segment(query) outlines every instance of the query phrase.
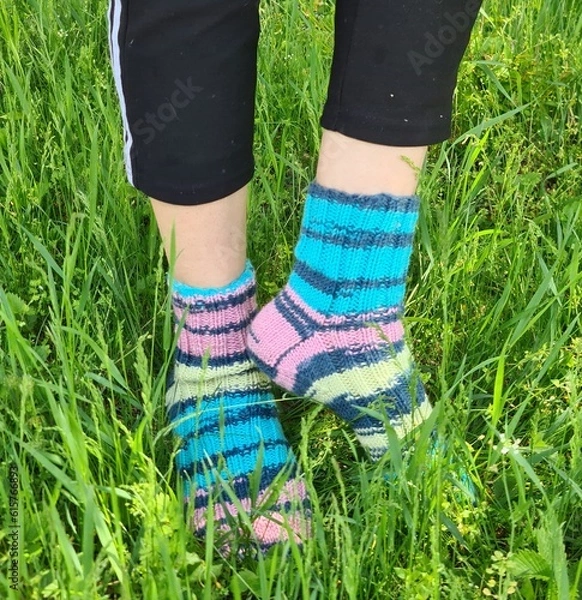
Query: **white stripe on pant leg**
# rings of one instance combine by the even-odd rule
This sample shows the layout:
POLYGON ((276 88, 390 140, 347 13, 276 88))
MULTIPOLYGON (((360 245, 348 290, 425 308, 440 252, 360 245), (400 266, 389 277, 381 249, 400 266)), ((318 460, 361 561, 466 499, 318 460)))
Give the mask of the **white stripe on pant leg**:
POLYGON ((110 36, 109 38, 111 59, 115 83, 120 103, 122 119, 123 121, 125 143, 124 148, 124 156, 127 175, 129 182, 134 186, 133 177, 133 171, 131 161, 131 152, 133 140, 129 126, 127 114, 127 107, 123 90, 121 68, 121 51, 119 43, 119 39, 121 20, 121 0, 111 0, 109 17, 110 19, 110 36))

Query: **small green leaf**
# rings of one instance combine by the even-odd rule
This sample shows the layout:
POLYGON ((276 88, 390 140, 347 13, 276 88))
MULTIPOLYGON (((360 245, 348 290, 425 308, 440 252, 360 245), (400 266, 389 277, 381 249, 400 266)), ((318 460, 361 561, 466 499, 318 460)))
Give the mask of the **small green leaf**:
POLYGON ((523 550, 518 552, 509 558, 507 563, 510 571, 515 578, 522 578, 526 577, 547 580, 551 579, 552 573, 551 568, 547 561, 538 553, 532 550, 523 550))

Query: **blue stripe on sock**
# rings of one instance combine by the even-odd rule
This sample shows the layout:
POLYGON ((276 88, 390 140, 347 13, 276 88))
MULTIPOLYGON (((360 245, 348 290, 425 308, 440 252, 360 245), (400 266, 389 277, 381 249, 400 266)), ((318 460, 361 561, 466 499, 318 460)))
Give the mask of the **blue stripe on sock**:
MULTIPOLYGON (((207 465, 199 465, 198 470, 192 465, 186 465, 182 470, 182 474, 192 479, 195 483, 197 487, 207 488, 207 478, 210 478, 211 485, 215 484, 219 478, 224 481, 228 481, 235 477, 244 476, 256 472, 259 452, 252 452, 243 458, 243 465, 241 466, 240 461, 234 465, 228 463, 226 469, 209 469, 207 465)), ((275 450, 263 450, 263 467, 262 476, 266 472, 271 472, 278 473, 288 464, 289 456, 289 452, 279 448, 278 457, 267 461, 266 456, 268 452, 275 452, 275 450)))
POLYGON ((187 442, 195 437, 207 453, 214 454, 220 451, 228 451, 242 445, 249 439, 261 439, 267 442, 278 439, 285 439, 277 416, 276 408, 271 400, 263 403, 255 398, 251 406, 238 403, 245 401, 231 398, 227 398, 231 405, 216 403, 201 403, 198 408, 192 404, 173 413, 176 419, 173 423, 176 434, 187 442))
POLYGON ((236 445, 230 448, 219 449, 216 453, 211 454, 207 451, 203 456, 197 456, 197 462, 202 466, 208 468, 215 468, 221 460, 225 460, 229 471, 234 474, 243 474, 252 471, 257 464, 259 455, 261 452, 264 466, 270 466, 281 463, 281 456, 285 460, 289 453, 289 444, 284 438, 276 437, 273 439, 263 439, 259 442, 236 445), (245 467, 241 470, 236 461, 240 463, 244 463, 245 467))
POLYGON ((320 275, 304 263, 297 262, 289 280, 289 285, 311 308, 329 316, 333 304, 333 314, 349 314, 355 311, 364 312, 401 305, 405 290, 405 278, 393 279, 389 278, 373 281, 363 279, 338 282, 320 275), (377 294, 370 294, 370 290, 376 288, 382 292, 377 294))
POLYGON ((404 297, 406 278, 412 250, 412 242, 418 219, 419 198, 415 196, 399 197, 382 194, 369 196, 348 194, 314 184, 310 188, 303 215, 301 235, 295 251, 296 262, 290 280, 291 286, 309 306, 326 314, 347 314, 401 305, 404 297))
MULTIPOLYGON (((195 470, 192 465, 188 465, 181 469, 182 477, 191 479, 197 488, 201 488, 208 489, 207 476, 210 480, 210 484, 214 485, 219 479, 227 481, 232 479, 236 475, 236 471, 230 467, 225 470, 218 471, 209 469, 195 470)), ((287 463, 287 458, 283 456, 279 462, 275 461, 271 462, 268 467, 269 472, 279 473, 284 468, 287 463)), ((244 475, 248 475, 255 472, 257 463, 256 456, 248 458, 249 467, 244 469, 244 475)), ((236 469, 239 470, 241 466, 237 465, 236 469)))
POLYGON ((284 439, 280 429, 272 429, 274 415, 256 416, 250 418, 233 419, 228 426, 218 421, 213 422, 209 419, 196 423, 196 416, 192 414, 192 419, 188 419, 189 413, 185 413, 182 424, 177 423, 174 430, 186 443, 195 438, 204 443, 204 448, 211 453, 216 453, 221 449, 226 450, 231 449, 243 444, 245 440, 258 438, 256 430, 261 430, 261 439, 266 441, 278 439, 284 439), (221 433, 221 427, 225 432, 224 437, 221 433))
MULTIPOLYGON (((244 403, 240 409, 232 408, 225 412, 222 418, 222 422, 225 427, 244 422, 250 419, 272 419, 277 417, 277 409, 272 401, 260 402, 259 401, 247 404, 249 395, 252 393, 259 395, 263 390, 259 389, 255 390, 250 389, 238 392, 230 391, 229 396, 240 399, 240 403, 244 403)), ((178 402, 171 406, 168 412, 168 417, 171 422, 177 421, 188 415, 196 414, 198 400, 193 398, 178 402)), ((214 427, 214 423, 218 417, 216 410, 213 410, 212 415, 207 415, 206 419, 209 423, 201 423, 195 428, 199 435, 203 435, 214 427)), ((204 413, 204 407, 209 399, 202 397, 199 404, 200 408, 198 409, 201 416, 201 421, 204 413)))
MULTIPOLYGON (((202 475, 207 471, 212 471, 220 466, 224 475, 237 476, 252 473, 256 467, 260 455, 262 455, 263 464, 266 468, 284 465, 289 457, 289 446, 285 440, 279 440, 266 441, 261 444, 255 443, 241 446, 235 449, 227 450, 211 455, 207 454, 198 456, 196 460, 192 460, 189 464, 184 461, 182 470, 189 475, 196 473, 202 475)), ((186 446, 183 451, 187 455, 194 457, 193 448, 186 446)))
POLYGON ((308 226, 304 226, 301 230, 301 234, 318 241, 322 243, 349 248, 358 248, 371 246, 400 248, 412 245, 414 237, 413 233, 397 233, 385 231, 384 229, 358 229, 348 226, 334 225, 331 232, 328 222, 318 222, 313 218, 308 226))
MULTIPOLYGON (((274 298, 275 306, 280 314, 293 326, 296 331, 300 333, 304 331, 317 331, 320 327, 319 322, 311 318, 304 308, 295 302, 291 297, 285 288, 274 298)), ((377 326, 387 325, 395 322, 401 319, 405 308, 401 305, 392 308, 398 309, 389 311, 383 305, 373 316, 373 323, 377 326)), ((354 315, 354 318, 347 318, 340 324, 326 324, 326 330, 345 331, 361 326, 362 322, 360 315, 354 315)))
POLYGON ((343 276, 336 279, 329 277, 313 268, 303 261, 296 261, 293 272, 304 281, 320 291, 329 294, 347 294, 353 291, 359 290, 396 287, 405 283, 405 277, 399 276, 392 277, 386 276, 370 279, 366 277, 360 277, 348 278, 343 276))
POLYGON ((393 278, 397 277, 402 278, 407 270, 412 250, 412 246, 398 247, 381 247, 371 246, 356 248, 352 247, 342 248, 305 236, 297 248, 295 255, 298 261, 309 265, 313 263, 313 257, 317 257, 317 272, 328 279, 336 279, 361 281, 364 273, 365 279, 371 281, 370 285, 378 286, 377 281, 389 277, 393 278))
POLYGON ((364 208, 356 205, 340 205, 317 198, 308 198, 305 207, 301 227, 317 227, 317 223, 328 224, 331 233, 336 233, 334 229, 338 224, 340 228, 337 233, 341 233, 343 227, 353 225, 357 230, 380 231, 388 231, 400 234, 413 234, 418 218, 418 211, 403 212, 380 209, 372 203, 364 208))
POLYGON ((181 424, 176 421, 183 421, 187 415, 192 428, 205 425, 206 421, 217 422, 233 415, 238 415, 248 410, 249 417, 261 411, 254 407, 262 406, 272 412, 274 406, 272 401, 262 402, 268 397, 264 389, 249 388, 242 390, 232 390, 220 395, 193 397, 188 397, 174 403, 168 412, 170 419, 177 426, 181 424))
POLYGON ((206 297, 201 295, 194 298, 186 297, 174 294, 172 301, 174 306, 183 310, 188 310, 189 314, 196 312, 221 311, 225 309, 236 307, 246 302, 256 294, 256 285, 254 284, 241 290, 237 293, 230 294, 226 297, 217 298, 213 296, 206 297))
POLYGON ((280 428, 272 428, 272 421, 261 421, 259 422, 247 423, 230 427, 226 431, 223 437, 217 430, 216 434, 207 434, 198 438, 199 442, 207 454, 211 455, 223 452, 228 452, 242 446, 248 440, 252 437, 256 438, 257 434, 256 430, 260 428, 261 430, 260 434, 262 442, 266 444, 284 439, 280 428), (252 432, 250 431, 252 426, 252 432))
POLYGON ((315 330, 319 328, 318 322, 312 319, 310 315, 292 300, 285 288, 274 298, 274 304, 279 313, 285 317, 293 326, 297 331, 310 330, 315 330))

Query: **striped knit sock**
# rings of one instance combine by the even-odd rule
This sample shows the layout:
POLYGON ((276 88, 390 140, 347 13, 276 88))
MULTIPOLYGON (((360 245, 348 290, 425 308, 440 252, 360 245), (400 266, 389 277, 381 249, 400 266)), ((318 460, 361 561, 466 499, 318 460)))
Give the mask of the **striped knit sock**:
POLYGON ((247 342, 249 354, 262 371, 283 388, 322 403, 351 424, 359 440, 374 460, 379 460, 389 448, 385 424, 387 419, 401 439, 429 416, 431 408, 404 337, 402 317, 406 278, 419 206, 418 197, 398 197, 382 194, 371 196, 353 195, 325 188, 313 182, 309 188, 299 241, 295 251, 295 264, 287 285, 255 318, 251 325, 247 342))
POLYGON ((205 536, 208 514, 212 514, 222 550, 228 553, 233 529, 239 529, 243 520, 236 517, 242 509, 252 520, 251 536, 262 551, 292 536, 298 544, 308 531, 309 502, 304 484, 298 476, 295 458, 283 433, 268 380, 248 358, 245 341, 247 328, 256 311, 256 282, 251 264, 247 262, 245 270, 237 280, 222 288, 199 289, 173 283, 173 304, 176 324, 184 323, 177 344, 175 366, 166 397, 169 417, 182 444, 176 459, 178 470, 184 479, 185 500, 193 502, 193 527, 197 536, 205 536))

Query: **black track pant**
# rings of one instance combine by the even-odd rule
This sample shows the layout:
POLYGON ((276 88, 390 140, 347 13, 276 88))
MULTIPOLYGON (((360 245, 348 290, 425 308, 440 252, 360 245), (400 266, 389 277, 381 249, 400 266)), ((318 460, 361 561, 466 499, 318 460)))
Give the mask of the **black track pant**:
MULTIPOLYGON (((151 197, 174 204, 201 204, 226 196, 249 182, 253 173, 252 145, 257 43, 259 34, 258 0, 110 0, 110 48, 125 130, 125 159, 130 182, 151 197)), ((430 145, 450 136, 451 104, 459 65, 482 0, 336 0, 335 43, 328 95, 321 121, 323 127, 357 139, 385 145, 404 146, 430 145)))

